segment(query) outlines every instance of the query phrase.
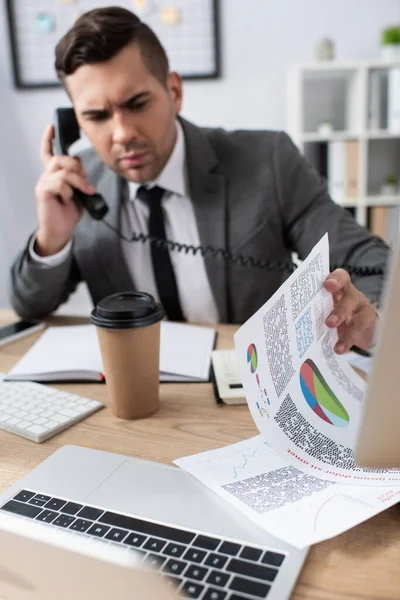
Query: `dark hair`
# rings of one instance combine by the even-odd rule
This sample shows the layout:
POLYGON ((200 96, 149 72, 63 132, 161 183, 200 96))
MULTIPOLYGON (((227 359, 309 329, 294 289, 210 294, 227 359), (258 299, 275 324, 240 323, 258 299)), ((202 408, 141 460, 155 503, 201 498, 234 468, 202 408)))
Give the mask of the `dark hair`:
POLYGON ((69 31, 64 35, 56 46, 55 55, 55 67, 59 80, 64 84, 65 77, 72 74, 82 65, 106 62, 112 58, 126 46, 131 43, 137 44, 140 50, 143 61, 147 68, 164 86, 169 72, 169 62, 164 49, 155 33, 132 12, 120 7, 108 7, 89 11, 80 16, 69 31))

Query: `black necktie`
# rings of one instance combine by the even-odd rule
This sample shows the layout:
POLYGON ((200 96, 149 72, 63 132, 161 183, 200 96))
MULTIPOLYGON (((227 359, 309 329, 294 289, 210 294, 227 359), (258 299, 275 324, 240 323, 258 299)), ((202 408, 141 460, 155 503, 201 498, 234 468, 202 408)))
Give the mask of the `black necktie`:
MULTIPOLYGON (((169 319, 173 321, 183 321, 184 319, 181 308, 175 276, 169 254, 168 249, 162 245, 151 243, 151 253, 155 278, 157 287, 161 302, 169 319)), ((137 196, 148 204, 150 210, 149 221, 149 235, 164 240, 166 239, 163 211, 161 205, 164 189, 156 186, 149 189, 142 185, 137 192, 137 196)))

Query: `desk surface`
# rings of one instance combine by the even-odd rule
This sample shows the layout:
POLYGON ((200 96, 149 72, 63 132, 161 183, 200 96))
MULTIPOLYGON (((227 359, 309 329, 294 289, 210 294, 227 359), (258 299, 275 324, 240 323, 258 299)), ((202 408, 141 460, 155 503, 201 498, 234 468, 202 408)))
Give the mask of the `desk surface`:
MULTIPOLYGON (((259 433, 246 406, 216 406, 211 384, 193 384, 162 384, 161 389, 161 410, 149 419, 137 421, 123 421, 116 418, 105 408, 43 444, 36 444, 0 430, 0 493, 33 468, 62 445, 74 444, 168 463, 179 457, 219 447, 251 437, 259 433)), ((400 504, 339 536, 312 547, 292 596, 292 600, 400 600, 400 504)), ((27 350, 39 334, 35 334, 0 348, 0 371, 8 371, 27 350)), ((106 387, 99 384, 69 384, 56 387, 106 402, 106 387)), ((233 334, 236 327, 219 325, 218 349, 233 347, 233 334)), ((0 311, 0 326, 15 319, 12 312, 0 311)), ((80 321, 64 317, 51 321, 58 324, 72 324, 80 321)))

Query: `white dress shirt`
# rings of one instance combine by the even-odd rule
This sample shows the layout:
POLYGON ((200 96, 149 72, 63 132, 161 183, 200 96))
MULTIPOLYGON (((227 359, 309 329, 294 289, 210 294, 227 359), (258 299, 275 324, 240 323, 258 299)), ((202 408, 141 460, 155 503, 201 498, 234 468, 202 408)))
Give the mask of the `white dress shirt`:
MULTIPOLYGON (((175 146, 167 163, 157 179, 148 183, 149 186, 158 185, 166 190, 162 199, 166 238, 184 244, 196 246, 201 245, 193 205, 188 193, 185 159, 185 141, 181 125, 177 121, 177 138, 175 146)), ((195 256, 171 250, 170 255, 176 280, 182 311, 187 321, 218 323, 218 312, 206 271, 204 260, 200 253, 195 256)), ((158 301, 160 301, 153 270, 149 243, 121 241, 123 255, 134 284, 135 289, 149 293, 158 301)), ((130 199, 121 216, 122 233, 127 237, 132 232, 148 234, 149 208, 146 203, 136 197, 137 191, 141 184, 128 182, 130 199)), ((58 253, 49 257, 40 257, 34 250, 35 237, 30 243, 30 254, 33 260, 52 267, 63 262, 71 251, 72 242, 70 242, 58 253)))

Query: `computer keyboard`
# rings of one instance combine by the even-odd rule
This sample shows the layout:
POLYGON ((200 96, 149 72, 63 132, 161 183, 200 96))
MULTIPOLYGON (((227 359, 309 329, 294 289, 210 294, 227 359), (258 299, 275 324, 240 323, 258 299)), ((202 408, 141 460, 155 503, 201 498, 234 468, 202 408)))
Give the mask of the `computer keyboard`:
POLYGON ((28 382, 8 382, 0 381, 0 429, 10 432, 39 443, 45 441, 65 429, 105 406, 100 402, 69 393, 60 391, 40 384, 28 382))
POLYGON ((140 556, 142 561, 150 565, 164 577, 169 585, 177 589, 181 595, 202 600, 258 600, 267 598, 286 556, 283 552, 208 535, 190 530, 162 524, 139 518, 129 516, 61 498, 39 493, 35 491, 24 489, 19 492, 2 506, 0 510, 84 535, 88 535, 102 540, 107 543, 117 544, 129 551, 133 550, 140 556))

